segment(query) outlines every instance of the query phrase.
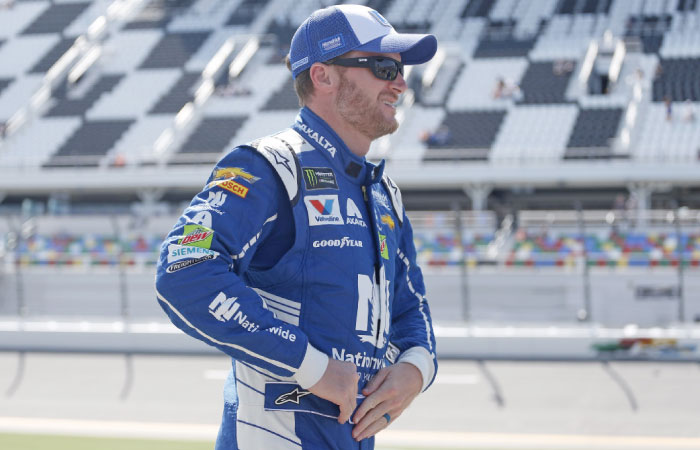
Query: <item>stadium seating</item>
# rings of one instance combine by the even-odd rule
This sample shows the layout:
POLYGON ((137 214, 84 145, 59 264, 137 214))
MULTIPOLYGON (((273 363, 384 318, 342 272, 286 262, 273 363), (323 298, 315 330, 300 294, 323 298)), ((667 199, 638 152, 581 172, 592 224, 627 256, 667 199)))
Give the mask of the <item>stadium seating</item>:
MULTIPOLYGON (((696 108, 700 102, 700 48, 697 27, 700 22, 700 10, 696 1, 586 0, 370 0, 361 2, 381 11, 398 29, 435 33, 447 52, 434 69, 418 68, 408 76, 407 83, 415 92, 413 108, 400 111, 400 117, 408 124, 388 139, 378 156, 416 164, 460 161, 497 166, 519 163, 575 164, 574 160, 626 158, 630 163, 650 161, 697 161, 698 122, 684 121, 684 108, 696 108), (605 93, 589 93, 592 76, 586 74, 586 55, 596 49, 593 65, 605 64, 618 42, 626 48, 620 69, 605 93), (448 142, 424 144, 420 136, 444 127, 451 131, 448 142), (671 98, 674 121, 663 120, 663 97, 671 98)), ((0 123, 12 123, 11 132, 0 144, 0 164, 7 168, 22 166, 43 170, 72 165, 98 167, 112 166, 116 158, 126 166, 211 163, 234 145, 291 122, 298 106, 288 71, 280 63, 296 25, 314 9, 334 3, 329 0, 244 0, 233 2, 195 0, 135 2, 118 14, 108 13, 109 2, 74 0, 63 2, 37 1, 17 2, 0 16, 0 123), (213 95, 202 88, 216 54, 233 39, 233 49, 215 73, 213 95), (229 67, 252 35, 259 41, 230 79, 229 67), (95 130, 108 130, 96 142, 91 141, 95 130), (187 113, 175 119, 187 104, 187 113), (12 121, 25 118, 17 128, 12 121), (56 64, 63 56, 67 66, 56 64), (97 25, 105 19, 103 32, 97 25)))

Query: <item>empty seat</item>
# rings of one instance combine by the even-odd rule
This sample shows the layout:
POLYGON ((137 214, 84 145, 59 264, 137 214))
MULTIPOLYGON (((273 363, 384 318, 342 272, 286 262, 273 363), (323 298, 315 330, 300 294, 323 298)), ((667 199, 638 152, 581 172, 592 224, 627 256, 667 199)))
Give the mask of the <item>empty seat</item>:
POLYGON ((132 125, 134 121, 122 120, 104 120, 102 121, 85 121, 82 126, 67 140, 51 158, 45 167, 77 166, 97 166, 99 162, 128 128, 132 125))
POLYGON ((86 2, 80 3, 54 3, 33 21, 28 27, 24 29, 23 34, 60 33, 74 21, 90 4, 86 2))
POLYGON ((211 34, 208 32, 191 32, 187 33, 173 33, 164 35, 158 44, 153 48, 148 56, 142 64, 140 68, 176 68, 184 66, 190 58, 200 47, 211 34))

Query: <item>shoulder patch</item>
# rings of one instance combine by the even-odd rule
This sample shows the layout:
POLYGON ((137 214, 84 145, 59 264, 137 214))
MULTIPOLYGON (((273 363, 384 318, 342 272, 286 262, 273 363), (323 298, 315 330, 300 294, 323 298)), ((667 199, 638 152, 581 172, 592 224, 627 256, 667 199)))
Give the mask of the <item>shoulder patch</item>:
POLYGON ((404 209, 400 190, 393 180, 388 176, 385 173, 382 178, 382 182, 386 189, 389 194, 394 211, 395 215, 399 222, 399 225, 402 226, 403 222, 404 209))
POLYGON ((296 154, 301 149, 301 145, 305 142, 297 133, 290 129, 274 135, 262 138, 249 144, 268 160, 277 173, 284 185, 289 197, 291 203, 294 205, 299 201, 301 186, 300 187, 301 180, 299 163, 296 154))

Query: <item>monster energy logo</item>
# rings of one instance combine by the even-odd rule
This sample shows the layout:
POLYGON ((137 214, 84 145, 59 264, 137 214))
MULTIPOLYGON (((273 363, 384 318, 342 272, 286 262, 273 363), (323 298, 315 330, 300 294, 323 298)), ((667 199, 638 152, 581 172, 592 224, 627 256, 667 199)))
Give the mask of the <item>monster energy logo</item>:
POLYGON ((329 168, 318 168, 310 167, 303 169, 303 176, 307 190, 330 189, 338 189, 336 178, 334 172, 329 168))

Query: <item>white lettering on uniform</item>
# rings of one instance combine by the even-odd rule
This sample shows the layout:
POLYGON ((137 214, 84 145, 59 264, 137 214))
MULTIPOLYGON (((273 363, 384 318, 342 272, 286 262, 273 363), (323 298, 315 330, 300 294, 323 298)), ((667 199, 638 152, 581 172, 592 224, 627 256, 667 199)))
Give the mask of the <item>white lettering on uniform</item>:
POLYGON ((341 239, 317 240, 312 243, 314 248, 335 247, 343 248, 346 247, 363 247, 363 242, 359 240, 353 240, 346 236, 341 239))
POLYGON ((235 301, 239 298, 235 297, 227 298, 223 292, 220 292, 209 306, 209 311, 218 321, 226 322, 232 318, 243 328, 247 331, 254 332, 260 328, 256 324, 248 320, 246 314, 239 310, 240 304, 235 301))
POLYGON ((326 138, 306 125, 307 124, 301 124, 300 127, 303 132, 331 154, 334 158, 337 150, 326 138))

